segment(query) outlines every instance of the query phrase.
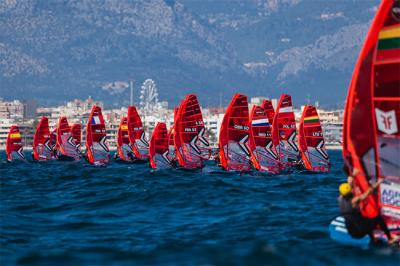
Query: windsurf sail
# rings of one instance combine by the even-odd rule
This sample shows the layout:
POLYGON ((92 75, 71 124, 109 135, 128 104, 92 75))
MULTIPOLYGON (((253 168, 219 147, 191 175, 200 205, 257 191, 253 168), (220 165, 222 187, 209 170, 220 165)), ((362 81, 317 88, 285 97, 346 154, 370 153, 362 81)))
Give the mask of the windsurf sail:
POLYGON ((371 194, 360 206, 362 214, 367 217, 374 217, 381 212, 389 222, 388 227, 395 226, 400 227, 400 203, 399 199, 400 183, 400 89, 400 2, 392 0, 383 0, 380 5, 375 16, 356 64, 349 87, 345 110, 343 134, 343 155, 349 175, 355 168, 360 171, 355 177, 354 183, 356 194, 360 194, 366 191, 380 177, 386 179, 380 188, 380 194, 371 194))
POLYGON ((81 134, 82 136, 81 129, 81 125, 76 123, 71 126, 71 130, 72 136, 76 145, 76 147, 78 150, 79 152, 81 145, 81 134))
POLYGON ((105 123, 100 106, 93 106, 90 114, 88 120, 86 131, 86 142, 87 158, 89 162, 94 165, 99 166, 106 165, 109 161, 110 157, 109 150, 106 140, 107 139, 106 132, 105 123))
POLYGON ((168 156, 169 150, 169 140, 168 131, 165 123, 158 122, 153 132, 151 137, 149 150, 150 160, 150 164, 152 168, 157 169, 155 168, 162 169, 171 168, 172 166, 168 156))
POLYGON ((174 140, 174 129, 172 126, 168 132, 168 146, 169 150, 168 157, 170 161, 176 160, 176 154, 174 140))
POLYGON ((48 119, 47 117, 43 116, 40 121, 36 129, 36 130, 33 141, 33 159, 39 161, 46 161, 51 159, 53 155, 53 148, 51 143, 49 126, 48 119))
POLYGON ((306 105, 304 107, 299 127, 299 145, 300 151, 305 168, 311 171, 318 172, 329 172, 330 168, 329 156, 325 148, 325 145, 323 133, 317 110, 314 106, 306 105))
POLYGON ((263 107, 254 105, 251 112, 250 117, 250 136, 251 134, 249 145, 252 152, 252 160, 254 167, 258 170, 262 172, 279 173, 279 159, 278 155, 276 151, 276 143, 274 144, 272 137, 272 125, 269 120, 266 111, 263 107))
POLYGON ((280 159, 280 165, 281 169, 287 169, 293 166, 297 163, 300 158, 299 150, 297 144, 297 134, 296 125, 291 96, 286 94, 282 94, 280 98, 277 108, 273 123, 273 127, 272 132, 279 140, 279 144, 277 147, 277 151, 279 155, 280 159))
POLYGON ((7 138, 6 145, 6 151, 7 159, 9 162, 16 161, 24 161, 26 160, 23 152, 22 137, 18 126, 14 125, 10 128, 7 138))
POLYGON ((57 128, 56 128, 51 132, 50 137, 50 144, 52 151, 52 159, 58 159, 56 158, 57 156, 57 151, 56 147, 57 141, 57 128))
POLYGON ((132 148, 130 144, 128 130, 128 120, 125 116, 121 118, 121 120, 117 134, 117 148, 118 156, 121 160, 129 162, 133 161, 135 158, 132 148))
POLYGON ((137 111, 136 107, 132 106, 129 106, 128 109, 127 124, 128 122, 128 133, 131 146, 133 151, 136 158, 142 160, 147 160, 149 157, 149 144, 146 138, 145 133, 141 119, 137 111))
POLYGON ((201 168, 203 167, 203 161, 210 159, 211 152, 206 135, 206 130, 203 119, 200 106, 197 99, 197 96, 189 93, 181 103, 175 120, 174 131, 175 129, 174 141, 178 162, 181 167, 190 169, 201 168))
POLYGON ((261 107, 263 108, 266 113, 268 119, 270 124, 272 125, 275 115, 275 111, 271 100, 263 100, 261 107))
POLYGON ((235 94, 226 111, 220 128, 219 137, 219 143, 220 161, 222 168, 228 171, 249 171, 251 168, 251 161, 252 154, 249 145, 250 132, 249 131, 249 114, 247 96, 239 94, 235 94))
POLYGON ((76 147, 76 144, 73 138, 70 127, 68 121, 66 117, 60 117, 58 121, 57 132, 57 136, 56 147, 58 154, 58 159, 78 160, 80 159, 80 155, 76 147))
POLYGON ((178 110, 180 108, 175 107, 174 110, 174 121, 172 126, 169 130, 168 134, 169 142, 169 150, 168 157, 171 162, 174 161, 176 161, 176 153, 174 139, 175 129, 174 131, 174 126, 176 123, 175 121, 177 116, 178 110))

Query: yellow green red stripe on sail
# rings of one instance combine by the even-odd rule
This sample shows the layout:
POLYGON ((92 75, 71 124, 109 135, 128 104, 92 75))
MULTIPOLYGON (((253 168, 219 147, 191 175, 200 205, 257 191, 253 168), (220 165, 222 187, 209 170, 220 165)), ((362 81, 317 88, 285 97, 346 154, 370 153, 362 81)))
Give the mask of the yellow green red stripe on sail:
POLYGON ((400 24, 399 24, 394 27, 387 28, 380 31, 379 35, 378 50, 396 49, 400 48, 400 24))
POLYGON ((304 118, 304 123, 315 123, 319 122, 319 117, 317 116, 312 116, 304 118))

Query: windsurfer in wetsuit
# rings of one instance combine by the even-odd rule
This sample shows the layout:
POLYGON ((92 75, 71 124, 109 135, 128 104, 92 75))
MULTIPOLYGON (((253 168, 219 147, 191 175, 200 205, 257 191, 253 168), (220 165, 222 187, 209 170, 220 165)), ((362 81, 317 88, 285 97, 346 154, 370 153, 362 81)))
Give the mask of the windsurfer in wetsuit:
POLYGON ((177 168, 178 166, 178 161, 175 159, 174 159, 169 162, 171 162, 171 166, 174 168, 177 168))
POLYGON ((134 153, 132 151, 128 151, 127 154, 128 158, 129 158, 133 161, 136 159, 134 153))
POLYGON ((377 189, 384 179, 380 179, 365 192, 359 196, 355 196, 353 192, 352 184, 353 176, 349 176, 348 180, 349 182, 341 184, 339 188, 340 195, 339 200, 340 209, 341 213, 345 219, 345 224, 348 231, 350 235, 354 238, 358 239, 368 235, 374 240, 373 231, 378 225, 382 231, 383 230, 386 235, 388 239, 389 244, 392 244, 400 240, 396 238, 392 238, 390 233, 381 215, 378 214, 375 218, 369 218, 362 216, 359 205, 363 201, 377 189))
POLYGON ((221 166, 220 162, 219 149, 217 149, 212 155, 213 160, 215 161, 217 166, 221 166))
MULTIPOLYGON (((297 155, 297 160, 295 160, 293 161, 294 165, 294 167, 298 170, 303 171, 301 170, 306 170, 306 168, 303 162, 301 155, 297 155)), ((290 161, 289 158, 288 160, 290 161)))

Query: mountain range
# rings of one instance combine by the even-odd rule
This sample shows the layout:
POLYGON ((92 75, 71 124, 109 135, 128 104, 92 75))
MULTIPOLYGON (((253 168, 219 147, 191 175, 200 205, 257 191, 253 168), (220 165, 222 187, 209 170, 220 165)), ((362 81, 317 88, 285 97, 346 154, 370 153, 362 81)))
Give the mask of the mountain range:
POLYGON ((140 84, 147 78, 152 78, 157 84, 160 99, 176 104, 188 93, 197 93, 202 104, 206 106, 228 104, 234 91, 253 96, 264 96, 276 98, 283 92, 292 93, 295 105, 317 101, 323 106, 340 108, 344 101, 354 64, 379 2, 375 0, 214 0, 53 0, 2 0, 0 4, 0 97, 26 99, 35 98, 40 104, 47 105, 60 103, 76 98, 85 98, 90 95, 96 99, 103 100, 108 105, 128 104, 128 90, 118 89, 117 93, 101 89, 108 83, 135 80, 135 100, 138 101, 140 84))

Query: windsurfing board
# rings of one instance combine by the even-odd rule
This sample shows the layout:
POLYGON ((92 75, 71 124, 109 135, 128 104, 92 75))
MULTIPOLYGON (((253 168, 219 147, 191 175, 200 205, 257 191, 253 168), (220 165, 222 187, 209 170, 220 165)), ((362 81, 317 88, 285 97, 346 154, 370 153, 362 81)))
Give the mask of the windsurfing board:
MULTIPOLYGON (((339 216, 330 222, 329 228, 330 238, 335 241, 339 243, 344 245, 357 247, 366 248, 372 243, 370 236, 367 235, 362 238, 356 239, 351 236, 346 228, 345 224, 345 220, 343 216, 339 216)), ((387 244, 388 242, 387 238, 383 232, 379 230, 374 230, 374 236, 378 243, 383 243, 387 244)))

